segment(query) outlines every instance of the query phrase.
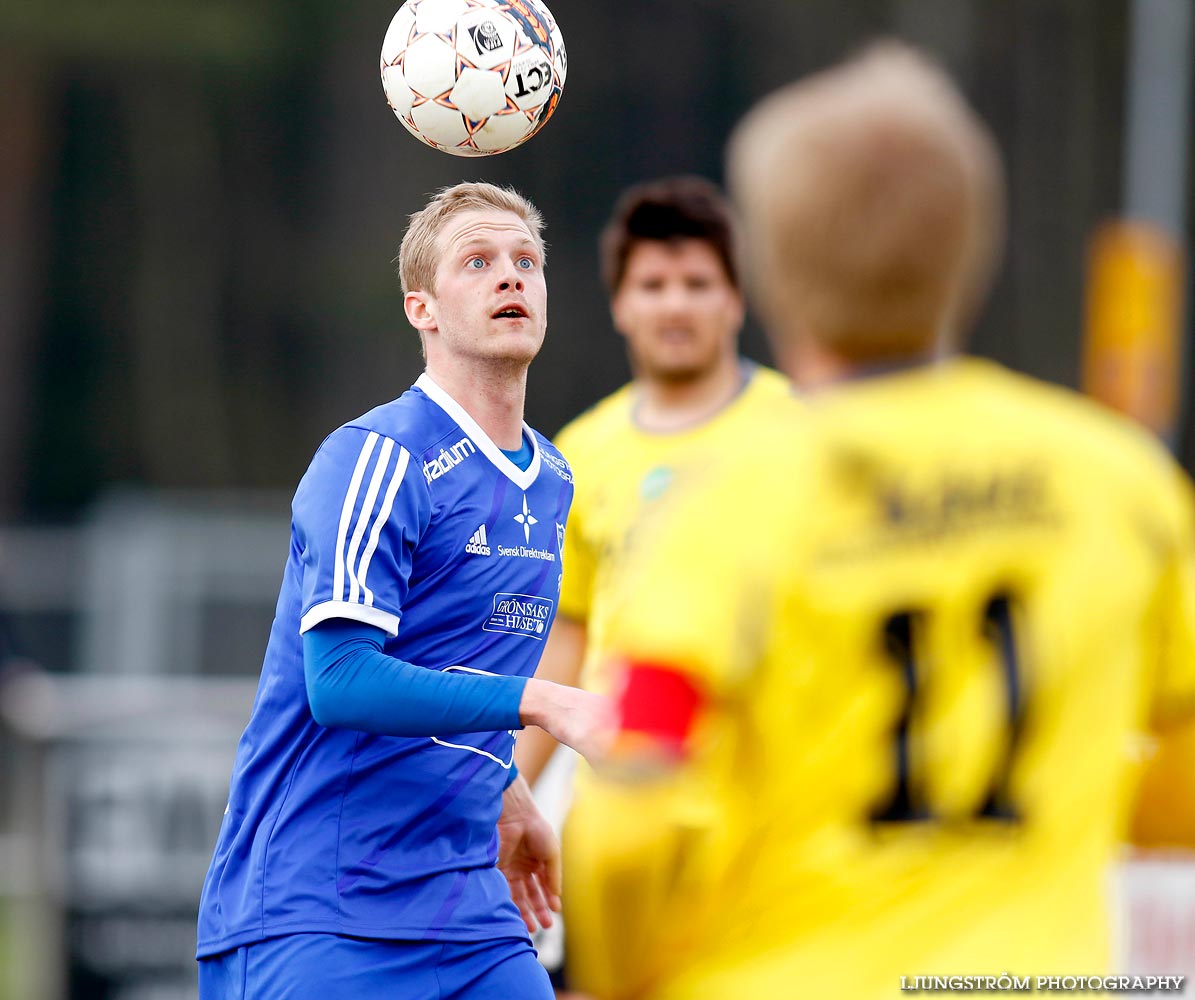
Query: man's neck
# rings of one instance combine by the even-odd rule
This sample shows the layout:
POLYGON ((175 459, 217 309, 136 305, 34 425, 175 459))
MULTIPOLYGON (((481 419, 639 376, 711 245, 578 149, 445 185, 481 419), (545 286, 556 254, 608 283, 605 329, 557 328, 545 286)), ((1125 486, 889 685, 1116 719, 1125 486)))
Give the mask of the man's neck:
POLYGON ((922 353, 906 353, 858 358, 839 353, 812 338, 802 337, 794 342, 794 347, 785 354, 778 351, 778 361, 782 370, 800 390, 810 393, 816 392, 844 383, 871 376, 933 364, 949 356, 950 352, 940 349, 928 348, 922 353))
POLYGON ((855 366, 849 359, 829 350, 823 349, 815 344, 801 350, 795 351, 791 361, 786 359, 781 365, 782 370, 802 391, 813 392, 850 379, 854 374, 855 366))
POLYGON ((643 430, 659 433, 673 432, 701 424, 718 413, 736 397, 743 385, 743 368, 736 356, 697 379, 681 382, 672 382, 642 377, 635 379, 635 421, 643 430))
POLYGON ((426 369, 429 377, 458 404, 499 448, 512 451, 521 447, 527 375, 527 365, 510 362, 495 362, 490 364, 439 362, 429 360, 426 369))

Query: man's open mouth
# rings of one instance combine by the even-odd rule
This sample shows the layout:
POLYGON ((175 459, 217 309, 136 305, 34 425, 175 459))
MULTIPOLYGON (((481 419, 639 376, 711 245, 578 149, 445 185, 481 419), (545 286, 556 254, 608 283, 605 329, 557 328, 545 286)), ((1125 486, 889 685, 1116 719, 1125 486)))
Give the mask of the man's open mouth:
POLYGON ((518 305, 508 305, 503 307, 494 313, 492 318, 528 318, 528 313, 526 309, 518 305))

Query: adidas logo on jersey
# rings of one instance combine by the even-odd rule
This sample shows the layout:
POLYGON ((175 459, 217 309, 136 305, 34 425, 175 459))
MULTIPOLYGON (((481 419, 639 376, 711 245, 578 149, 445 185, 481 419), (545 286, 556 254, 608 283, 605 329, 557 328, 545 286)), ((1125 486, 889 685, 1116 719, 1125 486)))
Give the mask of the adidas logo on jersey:
POLYGON ((490 556, 491 550, 487 540, 486 527, 483 523, 474 533, 469 540, 465 547, 466 553, 477 555, 490 556))

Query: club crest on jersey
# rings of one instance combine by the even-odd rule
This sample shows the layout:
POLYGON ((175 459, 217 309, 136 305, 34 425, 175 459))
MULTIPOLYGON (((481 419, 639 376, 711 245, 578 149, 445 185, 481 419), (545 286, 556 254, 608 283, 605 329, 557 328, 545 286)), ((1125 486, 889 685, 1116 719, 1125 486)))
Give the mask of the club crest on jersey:
POLYGON ((477 448, 467 436, 454 443, 450 448, 442 448, 439 453, 426 460, 423 465, 423 473, 427 483, 444 476, 476 452, 477 448))
POLYGON ((469 539, 465 546, 465 552, 469 554, 484 556, 491 556, 491 549, 488 543, 486 525, 482 523, 469 539))
POLYGON ((508 593, 494 594, 493 611, 482 628, 486 631, 528 636, 542 642, 547 634, 554 604, 552 600, 532 595, 508 593))
POLYGON ((640 482, 640 493, 642 498, 649 501, 657 499, 668 489, 675 477, 675 470, 666 466, 658 466, 649 471, 640 482))

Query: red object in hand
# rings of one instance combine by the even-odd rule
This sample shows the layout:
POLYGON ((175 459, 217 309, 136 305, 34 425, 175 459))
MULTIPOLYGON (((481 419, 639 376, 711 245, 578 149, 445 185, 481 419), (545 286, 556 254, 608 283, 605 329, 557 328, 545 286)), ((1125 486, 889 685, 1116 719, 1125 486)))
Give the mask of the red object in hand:
POLYGON ((689 676, 671 667, 647 663, 629 663, 626 668, 624 688, 618 701, 621 732, 645 734, 677 756, 685 756, 685 747, 704 697, 702 692, 689 676))

